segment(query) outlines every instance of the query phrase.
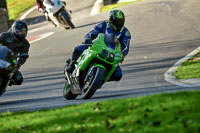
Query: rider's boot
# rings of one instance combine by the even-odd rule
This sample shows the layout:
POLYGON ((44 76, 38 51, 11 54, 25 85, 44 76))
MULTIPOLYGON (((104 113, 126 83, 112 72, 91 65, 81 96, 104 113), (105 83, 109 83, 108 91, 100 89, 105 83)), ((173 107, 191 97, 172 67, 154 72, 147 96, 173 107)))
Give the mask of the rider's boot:
POLYGON ((68 73, 72 73, 75 68, 75 61, 72 60, 69 65, 66 69, 66 70, 68 73))
POLYGON ((53 24, 53 27, 57 27, 57 26, 51 19, 51 23, 53 24))
POLYGON ((10 86, 15 85, 21 85, 23 82, 23 78, 21 72, 18 70, 16 70, 13 76, 12 76, 8 85, 10 86))
POLYGON ((44 15, 47 21, 51 21, 49 17, 47 12, 45 12, 44 15))

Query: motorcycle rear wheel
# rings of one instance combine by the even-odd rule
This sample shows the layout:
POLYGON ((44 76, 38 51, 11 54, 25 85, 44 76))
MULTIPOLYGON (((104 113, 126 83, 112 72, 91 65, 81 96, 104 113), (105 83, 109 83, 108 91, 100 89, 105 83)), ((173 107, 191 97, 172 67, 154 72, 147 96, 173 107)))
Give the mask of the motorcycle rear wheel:
POLYGON ((102 84, 105 74, 105 70, 103 68, 99 67, 95 67, 92 69, 96 69, 96 70, 92 76, 85 84, 83 87, 82 92, 82 99, 90 99, 96 91, 98 87, 102 84))

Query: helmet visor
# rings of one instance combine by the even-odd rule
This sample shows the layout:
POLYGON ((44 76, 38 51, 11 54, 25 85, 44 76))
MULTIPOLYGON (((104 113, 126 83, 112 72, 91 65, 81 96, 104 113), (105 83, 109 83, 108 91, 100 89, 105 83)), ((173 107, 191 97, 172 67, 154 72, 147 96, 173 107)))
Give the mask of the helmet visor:
POLYGON ((20 30, 16 29, 15 32, 16 35, 21 38, 25 38, 27 34, 26 31, 27 30, 20 30))
POLYGON ((119 18, 114 20, 113 19, 112 23, 115 27, 116 26, 117 31, 118 30, 121 30, 124 25, 125 19, 123 18, 119 18))

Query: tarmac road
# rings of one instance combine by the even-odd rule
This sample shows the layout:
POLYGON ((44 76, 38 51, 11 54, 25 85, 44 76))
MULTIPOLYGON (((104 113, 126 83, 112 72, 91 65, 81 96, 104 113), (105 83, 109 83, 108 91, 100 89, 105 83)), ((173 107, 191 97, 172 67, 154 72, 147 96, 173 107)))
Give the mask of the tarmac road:
POLYGON ((164 73, 177 61, 198 47, 200 43, 200 4, 199 0, 187 1, 189 0, 145 0, 118 8, 125 12, 126 18, 126 24, 132 35, 131 44, 129 54, 121 66, 123 71, 123 79, 119 82, 114 82, 106 83, 101 89, 100 88, 90 100, 83 100, 78 97, 78 99, 68 101, 63 98, 62 93, 65 81, 64 78, 63 69, 66 59, 70 57, 74 47, 82 42, 85 34, 90 31, 95 24, 103 20, 107 20, 109 12, 102 13, 94 16, 89 16, 89 13, 95 0, 77 0, 75 1, 67 1, 68 5, 68 8, 75 12, 72 15, 76 28, 72 30, 66 30, 62 28, 54 28, 48 23, 43 21, 41 16, 36 13, 30 15, 27 21, 34 22, 29 18, 39 19, 34 23, 30 24, 29 28, 32 29, 29 33, 29 37, 33 37, 51 32, 53 34, 44 39, 31 43, 30 56, 25 65, 22 66, 21 70, 24 76, 24 84, 21 86, 16 86, 7 88, 6 92, 0 99, 0 112, 30 110, 36 110, 46 108, 55 108, 73 104, 78 104, 86 102, 91 102, 116 98, 134 97, 147 95, 155 93, 173 92, 178 91, 199 89, 198 87, 194 88, 181 87, 167 82, 164 79, 164 73))

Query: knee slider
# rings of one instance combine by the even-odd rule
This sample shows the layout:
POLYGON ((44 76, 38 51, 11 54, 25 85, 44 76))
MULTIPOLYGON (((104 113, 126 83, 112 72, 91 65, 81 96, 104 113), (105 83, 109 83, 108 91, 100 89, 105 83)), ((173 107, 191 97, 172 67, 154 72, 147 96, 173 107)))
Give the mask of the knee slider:
POLYGON ((119 71, 115 73, 115 81, 117 81, 121 80, 122 76, 122 73, 123 72, 119 71))
POLYGON ((17 85, 21 85, 23 82, 23 77, 19 75, 17 77, 16 75, 16 80, 15 80, 17 85))

